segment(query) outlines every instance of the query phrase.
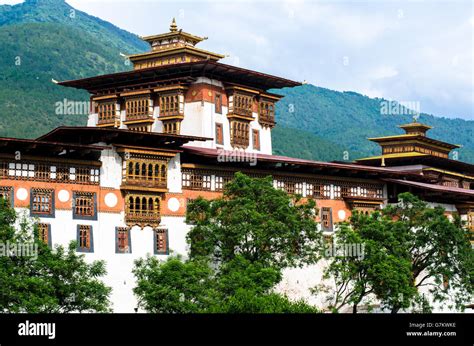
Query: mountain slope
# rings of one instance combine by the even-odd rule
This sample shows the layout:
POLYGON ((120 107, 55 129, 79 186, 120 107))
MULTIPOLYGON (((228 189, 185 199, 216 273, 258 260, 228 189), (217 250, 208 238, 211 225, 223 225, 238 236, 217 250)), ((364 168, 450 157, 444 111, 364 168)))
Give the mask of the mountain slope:
POLYGON ((53 84, 51 79, 62 80, 81 78, 102 74, 124 71, 131 68, 119 53, 133 53, 146 50, 147 44, 134 35, 118 28, 109 23, 72 8, 62 0, 28 0, 23 3, 12 6, 4 5, 0 7, 0 42, 2 49, 0 58, 0 136, 9 136, 34 138, 60 125, 85 125, 87 117, 84 113, 71 115, 56 114, 57 103, 66 100, 76 102, 88 101, 89 97, 86 92, 63 87, 53 84))
POLYGON ((12 25, 0 28, 0 42, 2 42, 2 53, 0 57, 0 67, 2 71, 0 78, 0 136, 35 137, 60 125, 84 125, 88 116, 84 114, 70 115, 56 114, 57 103, 65 100, 81 102, 89 99, 87 92, 62 87, 52 83, 52 79, 68 79, 85 77, 99 73, 117 72, 123 69, 123 61, 118 57, 114 49, 100 44, 89 35, 76 29, 59 24, 45 23, 33 23, 12 25))
MULTIPOLYGON (((322 139, 337 144, 343 151, 334 156, 334 160, 341 160, 344 151, 348 151, 351 160, 381 153, 378 145, 367 140, 367 138, 405 133, 397 126, 413 121, 412 115, 382 115, 380 111, 380 103, 387 100, 376 98, 370 98, 354 92, 340 92, 318 87, 311 85, 304 85, 296 88, 289 88, 273 91, 285 96, 276 106, 276 120, 281 127, 294 128, 315 135, 317 140, 322 139)), ((419 121, 434 127, 428 132, 428 136, 447 142, 463 145, 459 152, 458 159, 474 163, 474 121, 436 117, 423 113, 419 116, 419 121)), ((279 150, 285 154, 285 145, 292 145, 290 137, 288 142, 279 142, 279 150)), ((318 149, 313 158, 316 159, 321 155, 318 149)))
POLYGON ((88 33, 97 41, 109 47, 114 47, 123 53, 130 54, 146 50, 149 48, 147 43, 141 40, 138 36, 121 29, 110 23, 81 11, 75 9, 63 0, 27 0, 24 2, 13 6, 7 5, 0 6, 0 27, 7 25, 29 23, 56 23, 75 28, 88 33))

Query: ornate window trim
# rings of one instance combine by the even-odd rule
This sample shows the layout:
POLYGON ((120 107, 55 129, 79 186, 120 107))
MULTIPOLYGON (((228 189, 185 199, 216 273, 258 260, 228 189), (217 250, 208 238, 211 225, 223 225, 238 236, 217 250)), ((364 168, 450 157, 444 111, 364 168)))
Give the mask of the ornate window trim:
POLYGON ((118 253, 124 254, 128 254, 132 253, 131 232, 131 228, 129 227, 115 227, 115 252, 118 253))
POLYGON ((98 217, 97 212, 97 194, 94 192, 87 192, 73 191, 72 209, 73 215, 73 219, 86 220, 97 220, 98 217), (90 210, 91 215, 88 215, 79 213, 77 212, 82 210, 85 211, 90 210), (88 200, 91 202, 91 206, 87 206, 88 200))
POLYGON ((215 126, 215 143, 218 145, 224 145, 224 139, 223 124, 221 123, 217 123, 216 121, 215 126))
POLYGON ((30 216, 35 216, 47 218, 55 218, 55 190, 51 189, 32 188, 30 191, 30 216), (35 208, 43 209, 46 206, 49 210, 49 212, 36 211, 35 208))
POLYGON ((169 233, 168 229, 159 228, 154 230, 154 254, 157 255, 169 255, 169 233))
POLYGON ((334 228, 333 229, 332 209, 333 208, 323 207, 321 209, 321 228, 323 231, 332 232, 334 228))
POLYGON ((89 253, 93 253, 94 251, 94 247, 93 226, 91 225, 77 225, 77 246, 76 251, 78 252, 89 253), (82 245, 87 245, 85 246, 80 246, 82 245))

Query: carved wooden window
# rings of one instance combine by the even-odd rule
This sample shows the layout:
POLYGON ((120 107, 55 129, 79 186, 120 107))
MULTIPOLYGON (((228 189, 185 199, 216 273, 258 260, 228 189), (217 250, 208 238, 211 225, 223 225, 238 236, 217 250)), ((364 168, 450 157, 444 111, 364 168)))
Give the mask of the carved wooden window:
POLYGON ((131 245, 130 232, 130 228, 126 227, 117 227, 116 230, 116 253, 131 253, 131 245))
POLYGON ((125 184, 148 186, 155 187, 167 187, 167 180, 168 160, 157 156, 137 155, 127 160, 125 164, 126 168, 123 175, 125 184))
POLYGON ((73 219, 84 219, 97 220, 97 202, 96 193, 90 192, 73 192, 73 219))
POLYGON ((9 177, 18 178, 31 178, 35 177, 35 165, 31 163, 9 163, 8 166, 8 175, 9 177))
POLYGON ((222 145, 224 144, 223 133, 223 124, 221 123, 217 123, 215 124, 216 136, 216 144, 222 145))
POLYGON ((8 162, 0 162, 0 176, 10 179, 21 180, 30 180, 52 182, 84 184, 99 184, 100 169, 96 168, 83 166, 72 167, 64 164, 53 164, 42 162, 28 162, 22 163, 8 162))
POLYGON ((13 188, 11 187, 0 187, 0 199, 5 199, 9 205, 13 206, 13 188))
POLYGON ((215 96, 215 113, 223 114, 222 113, 222 98, 221 94, 216 93, 215 96))
POLYGON ((342 197, 342 190, 341 186, 337 185, 334 185, 333 187, 334 195, 334 199, 341 199, 342 197))
POLYGON ((232 146, 236 147, 247 148, 249 145, 249 135, 250 127, 249 123, 241 121, 237 121, 235 120, 230 122, 231 130, 230 128, 231 134, 231 142, 232 146))
POLYGON ((314 195, 314 188, 313 184, 309 183, 307 183, 306 186, 306 196, 311 197, 314 195))
POLYGON ((48 189, 35 189, 37 188, 31 190, 30 203, 31 207, 30 211, 32 216, 33 215, 45 217, 54 217, 54 190, 48 189))
POLYGON ((333 230, 332 213, 331 208, 330 208, 325 207, 321 208, 321 226, 323 231, 331 231, 333 230))
POLYGON ((46 223, 39 223, 37 224, 38 230, 38 239, 44 243, 44 244, 49 245, 51 244, 50 233, 50 224, 46 223))
POLYGON ((169 254, 168 241, 168 230, 166 229, 156 229, 154 235, 154 253, 157 254, 162 254, 166 255, 169 254))
POLYGON ((259 123, 263 126, 270 126, 270 127, 275 125, 275 106, 273 102, 265 101, 260 101, 259 104, 259 123))
POLYGON ((161 200, 159 196, 150 194, 128 194, 126 197, 126 220, 128 224, 137 224, 143 226, 149 225, 152 226, 160 224, 160 204, 161 200))
POLYGON ((248 117, 252 117, 253 96, 248 95, 235 92, 230 98, 231 99, 230 108, 230 113, 234 114, 248 117))
POLYGON ((211 190, 211 182, 212 178, 211 175, 203 175, 203 189, 206 190, 211 190))
POLYGON ((303 195, 303 183, 301 182, 295 184, 295 194, 302 195, 303 195))
POLYGON ((98 124, 113 123, 114 123, 115 119, 115 110, 116 106, 115 102, 102 102, 98 104, 98 124))
POLYGON ((78 225, 77 228, 77 251, 80 252, 93 252, 93 241, 92 226, 90 225, 78 225))
POLYGON ((260 135, 259 130, 253 129, 255 130, 252 130, 253 145, 253 149, 258 150, 260 150, 260 135))
POLYGON ((331 194, 331 186, 327 184, 325 186, 324 184, 323 191, 323 197, 326 198, 330 198, 331 194))
POLYGON ((211 190, 212 185, 211 184, 212 176, 211 172, 206 171, 202 170, 188 169, 184 169, 182 172, 182 185, 184 189, 201 190, 211 190))
POLYGON ((159 101, 160 111, 159 115, 165 117, 163 116, 168 116, 179 115, 180 113, 180 95, 178 94, 166 94, 159 97, 159 101))
POLYGON ((223 191, 225 185, 233 179, 233 176, 230 174, 226 175, 215 176, 215 190, 218 191, 223 191))
POLYGON ((138 97, 136 98, 130 98, 125 101, 126 120, 134 120, 147 119, 151 115, 150 108, 150 103, 151 101, 149 97, 138 97))
POLYGON ((180 121, 178 120, 176 121, 167 121, 163 123, 163 133, 172 134, 180 134, 180 121))

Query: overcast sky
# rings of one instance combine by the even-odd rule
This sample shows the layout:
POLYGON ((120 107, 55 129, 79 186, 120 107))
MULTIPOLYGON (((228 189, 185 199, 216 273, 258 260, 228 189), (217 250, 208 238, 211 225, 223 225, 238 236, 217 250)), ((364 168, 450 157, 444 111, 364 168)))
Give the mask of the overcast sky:
MULTIPOLYGON (((299 1, 263 0, 255 1, 223 0, 201 1, 123 0, 66 0, 73 7, 108 21, 122 28, 140 35, 159 34, 167 31, 172 17, 176 17, 178 27, 187 32, 202 36, 209 36, 208 40, 198 44, 201 48, 229 55, 223 62, 300 81, 305 80, 314 85, 342 91, 351 90, 373 97, 380 97, 402 101, 418 101, 422 111, 440 116, 474 119, 474 23, 473 0, 431 1, 328 1, 299 1)), ((22 1, 0 1, 0 3, 17 3, 22 1)))

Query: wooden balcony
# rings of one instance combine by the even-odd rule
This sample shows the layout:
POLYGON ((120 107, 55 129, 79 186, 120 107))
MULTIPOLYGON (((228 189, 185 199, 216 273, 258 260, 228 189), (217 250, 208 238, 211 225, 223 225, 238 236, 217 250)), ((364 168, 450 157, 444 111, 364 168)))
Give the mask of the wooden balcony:
POLYGON ((126 211, 125 217, 126 223, 130 225, 134 225, 149 226, 156 226, 160 224, 161 220, 161 216, 159 211, 126 211))
POLYGON ((148 113, 146 113, 126 114, 125 123, 124 121, 125 124, 135 122, 153 122, 153 116, 147 112, 148 113))
POLYGON ((137 177, 125 177, 125 179, 123 180, 121 188, 129 190, 140 190, 161 191, 167 191, 167 181, 166 177, 162 179, 157 179, 137 177))
POLYGON ((98 126, 102 127, 106 127, 111 126, 112 128, 115 124, 115 119, 113 118, 103 118, 99 117, 97 124, 98 126))

